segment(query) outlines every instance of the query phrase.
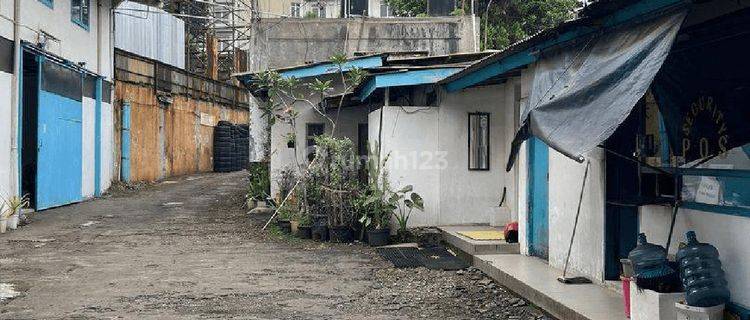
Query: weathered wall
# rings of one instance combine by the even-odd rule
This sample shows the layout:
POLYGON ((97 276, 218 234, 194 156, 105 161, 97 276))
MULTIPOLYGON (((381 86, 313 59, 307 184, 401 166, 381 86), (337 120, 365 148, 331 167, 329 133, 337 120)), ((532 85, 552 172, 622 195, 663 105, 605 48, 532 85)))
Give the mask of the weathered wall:
MULTIPOLYGON (((85 63, 85 68, 103 76, 110 80, 113 73, 112 66, 110 22, 111 18, 110 12, 111 0, 100 0, 92 1, 90 18, 88 30, 71 21, 71 1, 54 1, 53 9, 37 0, 21 0, 21 22, 24 26, 21 30, 21 39, 33 43, 37 43, 40 37, 38 32, 45 32, 58 40, 48 40, 46 50, 76 63, 81 62, 85 63), (97 49, 98 36, 102 40, 99 48, 101 56, 101 66, 99 62, 97 49), (104 9, 99 13, 100 8, 104 9)), ((13 40, 12 23, 4 19, 0 19, 0 36, 13 40)), ((7 17, 13 17, 13 0, 0 0, 0 14, 7 17)))
POLYGON ((512 176, 505 172, 505 162, 513 129, 508 130, 505 119, 513 113, 513 104, 508 102, 508 96, 513 97, 512 87, 505 84, 468 89, 454 93, 444 94, 439 104, 439 156, 445 160, 445 167, 440 170, 440 215, 438 220, 440 225, 472 224, 481 223, 506 224, 511 218, 510 209, 515 202, 514 190, 510 184, 512 176), (486 171, 473 171, 468 169, 468 116, 469 112, 485 112, 490 114, 490 169, 486 171), (499 207, 502 198, 503 188, 507 188, 506 202, 503 209, 499 207))
POLYGON ((380 110, 383 110, 383 116, 381 158, 391 154, 386 167, 388 171, 392 187, 397 190, 406 185, 412 185, 415 192, 419 193, 424 200, 425 212, 414 212, 409 221, 409 226, 437 226, 440 222, 441 203, 440 196, 441 170, 439 160, 433 156, 439 153, 439 107, 409 107, 389 106, 369 113, 369 142, 379 141, 380 110))
POLYGON ((416 18, 367 18, 345 19, 266 19, 258 26, 256 38, 247 46, 249 71, 261 71, 269 69, 302 65, 306 63, 327 60, 334 54, 345 53, 350 56, 358 52, 376 53, 383 52, 425 51, 432 55, 439 55, 463 52, 475 52, 471 17, 416 18))
MULTIPOLYGON (((117 81, 115 97, 116 103, 115 112, 118 116, 116 128, 120 133, 121 125, 121 107, 124 100, 131 103, 131 181, 154 181, 174 176, 203 172, 213 171, 213 128, 219 120, 223 120, 238 124, 249 123, 247 109, 239 109, 211 102, 198 100, 180 96, 174 97, 173 102, 167 105, 161 104, 154 93, 153 88, 135 84, 117 81)), ((119 151, 121 146, 120 137, 116 138, 116 167, 120 167, 121 160, 119 151)))

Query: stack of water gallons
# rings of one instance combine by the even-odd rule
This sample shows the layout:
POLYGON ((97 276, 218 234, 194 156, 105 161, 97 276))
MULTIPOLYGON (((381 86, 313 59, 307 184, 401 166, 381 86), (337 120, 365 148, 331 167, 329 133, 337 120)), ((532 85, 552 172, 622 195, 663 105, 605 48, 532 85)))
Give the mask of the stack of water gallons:
POLYGON ((628 259, 633 263, 635 281, 639 289, 647 289, 662 293, 676 292, 680 291, 679 278, 677 273, 674 268, 670 267, 667 257, 667 250, 662 246, 654 244, 648 242, 645 234, 641 233, 638 237, 638 246, 629 253, 628 259))
POLYGON ((710 244, 698 242, 695 231, 686 232, 687 244, 679 250, 676 257, 679 264, 681 279, 683 285, 686 293, 686 301, 687 305, 695 307, 712 307, 724 304, 729 301, 730 294, 724 272, 722 269, 718 250, 710 244))

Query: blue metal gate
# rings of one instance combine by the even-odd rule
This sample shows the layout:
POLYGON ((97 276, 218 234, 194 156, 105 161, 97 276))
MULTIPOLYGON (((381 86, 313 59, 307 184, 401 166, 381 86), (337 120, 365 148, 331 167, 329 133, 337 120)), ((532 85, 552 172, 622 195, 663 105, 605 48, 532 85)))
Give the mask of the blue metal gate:
POLYGON ((529 195, 528 199, 529 211, 529 221, 528 238, 530 254, 547 259, 548 257, 549 245, 548 234, 549 230, 548 223, 548 191, 549 151, 547 145, 539 139, 532 137, 527 141, 529 154, 529 195))
POLYGON ((37 145, 36 209, 44 209, 76 202, 82 201, 82 79, 80 73, 63 66, 47 60, 43 56, 38 56, 40 75, 39 79, 37 145))

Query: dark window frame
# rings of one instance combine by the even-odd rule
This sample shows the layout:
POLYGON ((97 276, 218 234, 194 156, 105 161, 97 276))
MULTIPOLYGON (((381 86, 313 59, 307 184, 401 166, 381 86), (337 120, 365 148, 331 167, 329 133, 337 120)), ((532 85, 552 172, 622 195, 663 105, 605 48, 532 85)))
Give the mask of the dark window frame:
POLYGON ((490 171, 491 165, 490 167, 491 142, 491 133, 490 135, 491 127, 490 121, 491 119, 491 114, 486 112, 468 112, 467 127, 467 151, 468 149, 467 158, 467 166, 469 171, 490 171), (472 167, 471 154, 472 156, 472 117, 476 117, 475 116, 480 118, 480 122, 482 117, 486 117, 487 121, 486 143, 486 147, 487 151, 485 157, 486 167, 472 167))
POLYGON ((91 9, 91 0, 71 0, 71 21, 76 24, 88 31, 90 27, 91 9), (74 7, 81 7, 77 15, 74 11, 74 7), (79 4, 74 4, 77 2, 79 4))
POLYGON ((326 127, 325 123, 320 123, 314 122, 316 123, 306 123, 305 128, 305 142, 306 152, 308 152, 307 157, 308 161, 312 161, 315 155, 315 151, 310 152, 310 148, 316 146, 314 141, 315 137, 325 134, 326 127), (314 130, 320 133, 311 133, 311 128, 315 126, 319 126, 318 129, 320 130, 314 130))

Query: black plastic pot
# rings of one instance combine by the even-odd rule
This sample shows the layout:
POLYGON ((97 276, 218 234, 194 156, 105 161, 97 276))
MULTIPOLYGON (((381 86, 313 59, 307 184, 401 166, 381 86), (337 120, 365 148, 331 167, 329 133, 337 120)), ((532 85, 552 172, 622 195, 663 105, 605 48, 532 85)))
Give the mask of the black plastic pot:
POLYGON ((329 232, 330 242, 341 243, 350 243, 354 241, 354 237, 352 229, 348 226, 339 226, 335 227, 329 227, 329 232))
POLYGON ((375 247, 378 246, 383 246, 388 245, 390 236, 390 229, 372 229, 367 231, 368 244, 375 247))
POLYGON ((298 229, 297 233, 297 237, 301 238, 302 239, 311 239, 312 237, 312 227, 308 226, 299 226, 298 229))
POLYGON ((290 221, 286 220, 278 220, 277 223, 278 226, 281 230, 282 231, 286 233, 291 233, 291 225, 290 221))
POLYGON ((326 226, 313 226, 311 229, 311 238, 316 241, 327 241, 328 239, 328 227, 326 226))

